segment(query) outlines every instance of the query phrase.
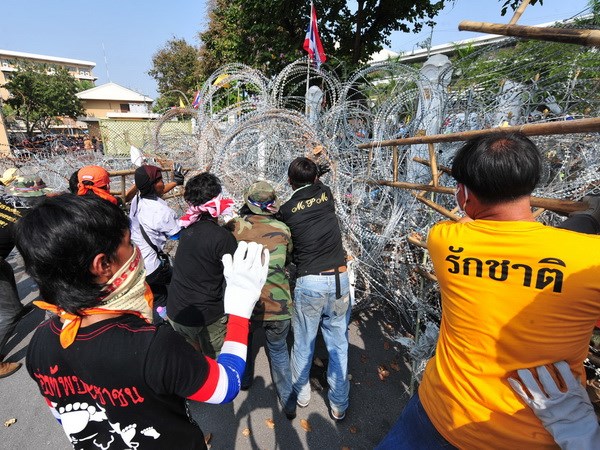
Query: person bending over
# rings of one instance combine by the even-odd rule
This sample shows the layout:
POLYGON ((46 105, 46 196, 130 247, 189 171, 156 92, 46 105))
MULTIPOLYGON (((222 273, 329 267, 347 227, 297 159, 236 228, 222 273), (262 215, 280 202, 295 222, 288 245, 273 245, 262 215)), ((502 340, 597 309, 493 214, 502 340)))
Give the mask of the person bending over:
POLYGON ((222 198, 220 181, 214 174, 202 173, 191 178, 185 186, 184 199, 188 202, 189 208, 179 221, 182 226, 179 243, 175 258, 172 278, 168 293, 167 310, 168 318, 174 329, 180 333, 197 349, 212 357, 216 357, 220 351, 225 334, 227 318, 224 313, 223 300, 225 281, 223 274, 222 255, 235 252, 237 242, 231 232, 217 224, 218 217, 230 211, 233 200, 222 198))
POLYGON ((245 364, 249 317, 258 298, 268 270, 268 252, 264 253, 265 262, 261 263, 262 245, 241 243, 234 256, 225 255, 223 259, 227 288, 225 295, 225 310, 229 315, 227 333, 221 354, 217 361, 199 354, 167 324, 152 326, 152 295, 145 281, 145 273, 140 252, 130 241, 129 221, 119 208, 94 196, 80 197, 65 194, 47 200, 24 216, 16 225, 16 242, 28 272, 38 284, 43 300, 36 305, 58 314, 37 328, 28 347, 26 367, 52 412, 63 428, 73 447, 78 449, 123 448, 163 449, 168 448, 205 449, 206 445, 200 428, 187 415, 185 399, 215 403, 230 402, 238 393, 245 364))
POLYGON ((233 233, 238 241, 252 241, 263 244, 270 252, 270 268, 268 278, 251 318, 251 333, 249 339, 247 364, 242 383, 242 389, 250 389, 254 375, 254 360, 252 347, 253 333, 260 328, 265 330, 266 343, 273 382, 287 418, 291 420, 295 417, 295 399, 291 398, 292 389, 289 353, 287 339, 291 323, 292 302, 288 277, 285 268, 293 247, 289 228, 282 222, 274 218, 279 209, 279 202, 274 189, 268 182, 259 181, 252 184, 245 193, 245 204, 240 211, 240 215, 226 225, 233 228, 233 233))

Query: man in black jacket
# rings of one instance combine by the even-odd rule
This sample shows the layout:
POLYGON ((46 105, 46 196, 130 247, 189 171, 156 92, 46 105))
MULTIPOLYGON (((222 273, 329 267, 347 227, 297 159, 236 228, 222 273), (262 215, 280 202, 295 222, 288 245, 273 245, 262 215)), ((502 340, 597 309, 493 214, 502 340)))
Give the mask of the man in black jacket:
POLYGON ((330 413, 335 420, 343 420, 348 405, 349 383, 347 375, 348 337, 348 325, 351 311, 345 254, 331 190, 318 179, 318 167, 311 159, 300 157, 293 160, 288 169, 289 182, 294 190, 293 196, 280 208, 280 217, 290 228, 294 245, 293 260, 297 267, 298 276, 294 293, 294 308, 292 319, 294 334, 294 343, 291 356, 292 382, 298 406, 306 407, 310 400, 309 374, 317 332, 320 324, 329 355, 328 374, 330 413))

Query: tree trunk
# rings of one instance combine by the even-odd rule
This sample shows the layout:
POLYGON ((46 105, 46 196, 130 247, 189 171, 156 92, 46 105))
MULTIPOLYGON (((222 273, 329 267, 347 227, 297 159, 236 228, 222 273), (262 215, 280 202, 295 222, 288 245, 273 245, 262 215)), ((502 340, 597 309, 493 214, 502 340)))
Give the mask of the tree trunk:
POLYGON ((363 20, 364 8, 365 0, 357 0, 356 26, 355 37, 354 41, 352 61, 355 65, 359 63, 361 50, 362 46, 363 20))

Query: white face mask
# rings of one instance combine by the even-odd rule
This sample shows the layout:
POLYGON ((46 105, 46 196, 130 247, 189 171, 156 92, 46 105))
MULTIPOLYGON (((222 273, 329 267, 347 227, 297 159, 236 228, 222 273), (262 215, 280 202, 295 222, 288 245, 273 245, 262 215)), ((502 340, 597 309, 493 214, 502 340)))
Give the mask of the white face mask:
POLYGON ((459 212, 466 215, 467 214, 465 210, 466 205, 468 198, 468 190, 466 186, 464 185, 460 185, 463 186, 464 200, 464 201, 461 207, 461 205, 458 198, 459 187, 456 188, 454 194, 456 204, 458 208, 459 212))

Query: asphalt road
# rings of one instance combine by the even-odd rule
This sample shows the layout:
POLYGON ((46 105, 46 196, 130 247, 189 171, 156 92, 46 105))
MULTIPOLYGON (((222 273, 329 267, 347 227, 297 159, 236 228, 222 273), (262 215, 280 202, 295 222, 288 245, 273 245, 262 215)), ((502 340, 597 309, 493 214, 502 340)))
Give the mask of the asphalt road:
MULTIPOLYGON (((257 336, 256 343, 261 345, 257 354, 254 383, 249 391, 241 392, 233 403, 225 405, 191 404, 192 414, 206 435, 211 434, 210 447, 217 449, 371 449, 381 440, 399 415, 408 398, 407 389, 409 374, 399 352, 376 317, 364 314, 350 325, 349 371, 351 375, 350 406, 344 421, 336 423, 328 416, 327 393, 322 368, 314 364, 311 381, 313 388, 311 402, 307 408, 298 408, 297 418, 290 422, 282 412, 277 400, 270 375, 262 337, 257 336), (385 366, 390 375, 382 381, 378 366, 385 366)), ((71 447, 62 429, 50 413, 34 382, 23 368, 12 376, 0 379, 0 448, 25 450, 34 449, 67 449, 71 447), (1 426, 6 421, 14 418, 17 422, 9 427, 1 426)), ((24 361, 27 346, 33 331, 44 319, 45 313, 37 308, 22 319, 5 349, 9 361, 24 361)), ((13 254, 9 259, 15 270, 22 303, 27 304, 37 298, 36 286, 24 272, 18 255, 13 254)), ((320 360, 326 363, 327 353, 320 338, 315 353, 320 360)))

